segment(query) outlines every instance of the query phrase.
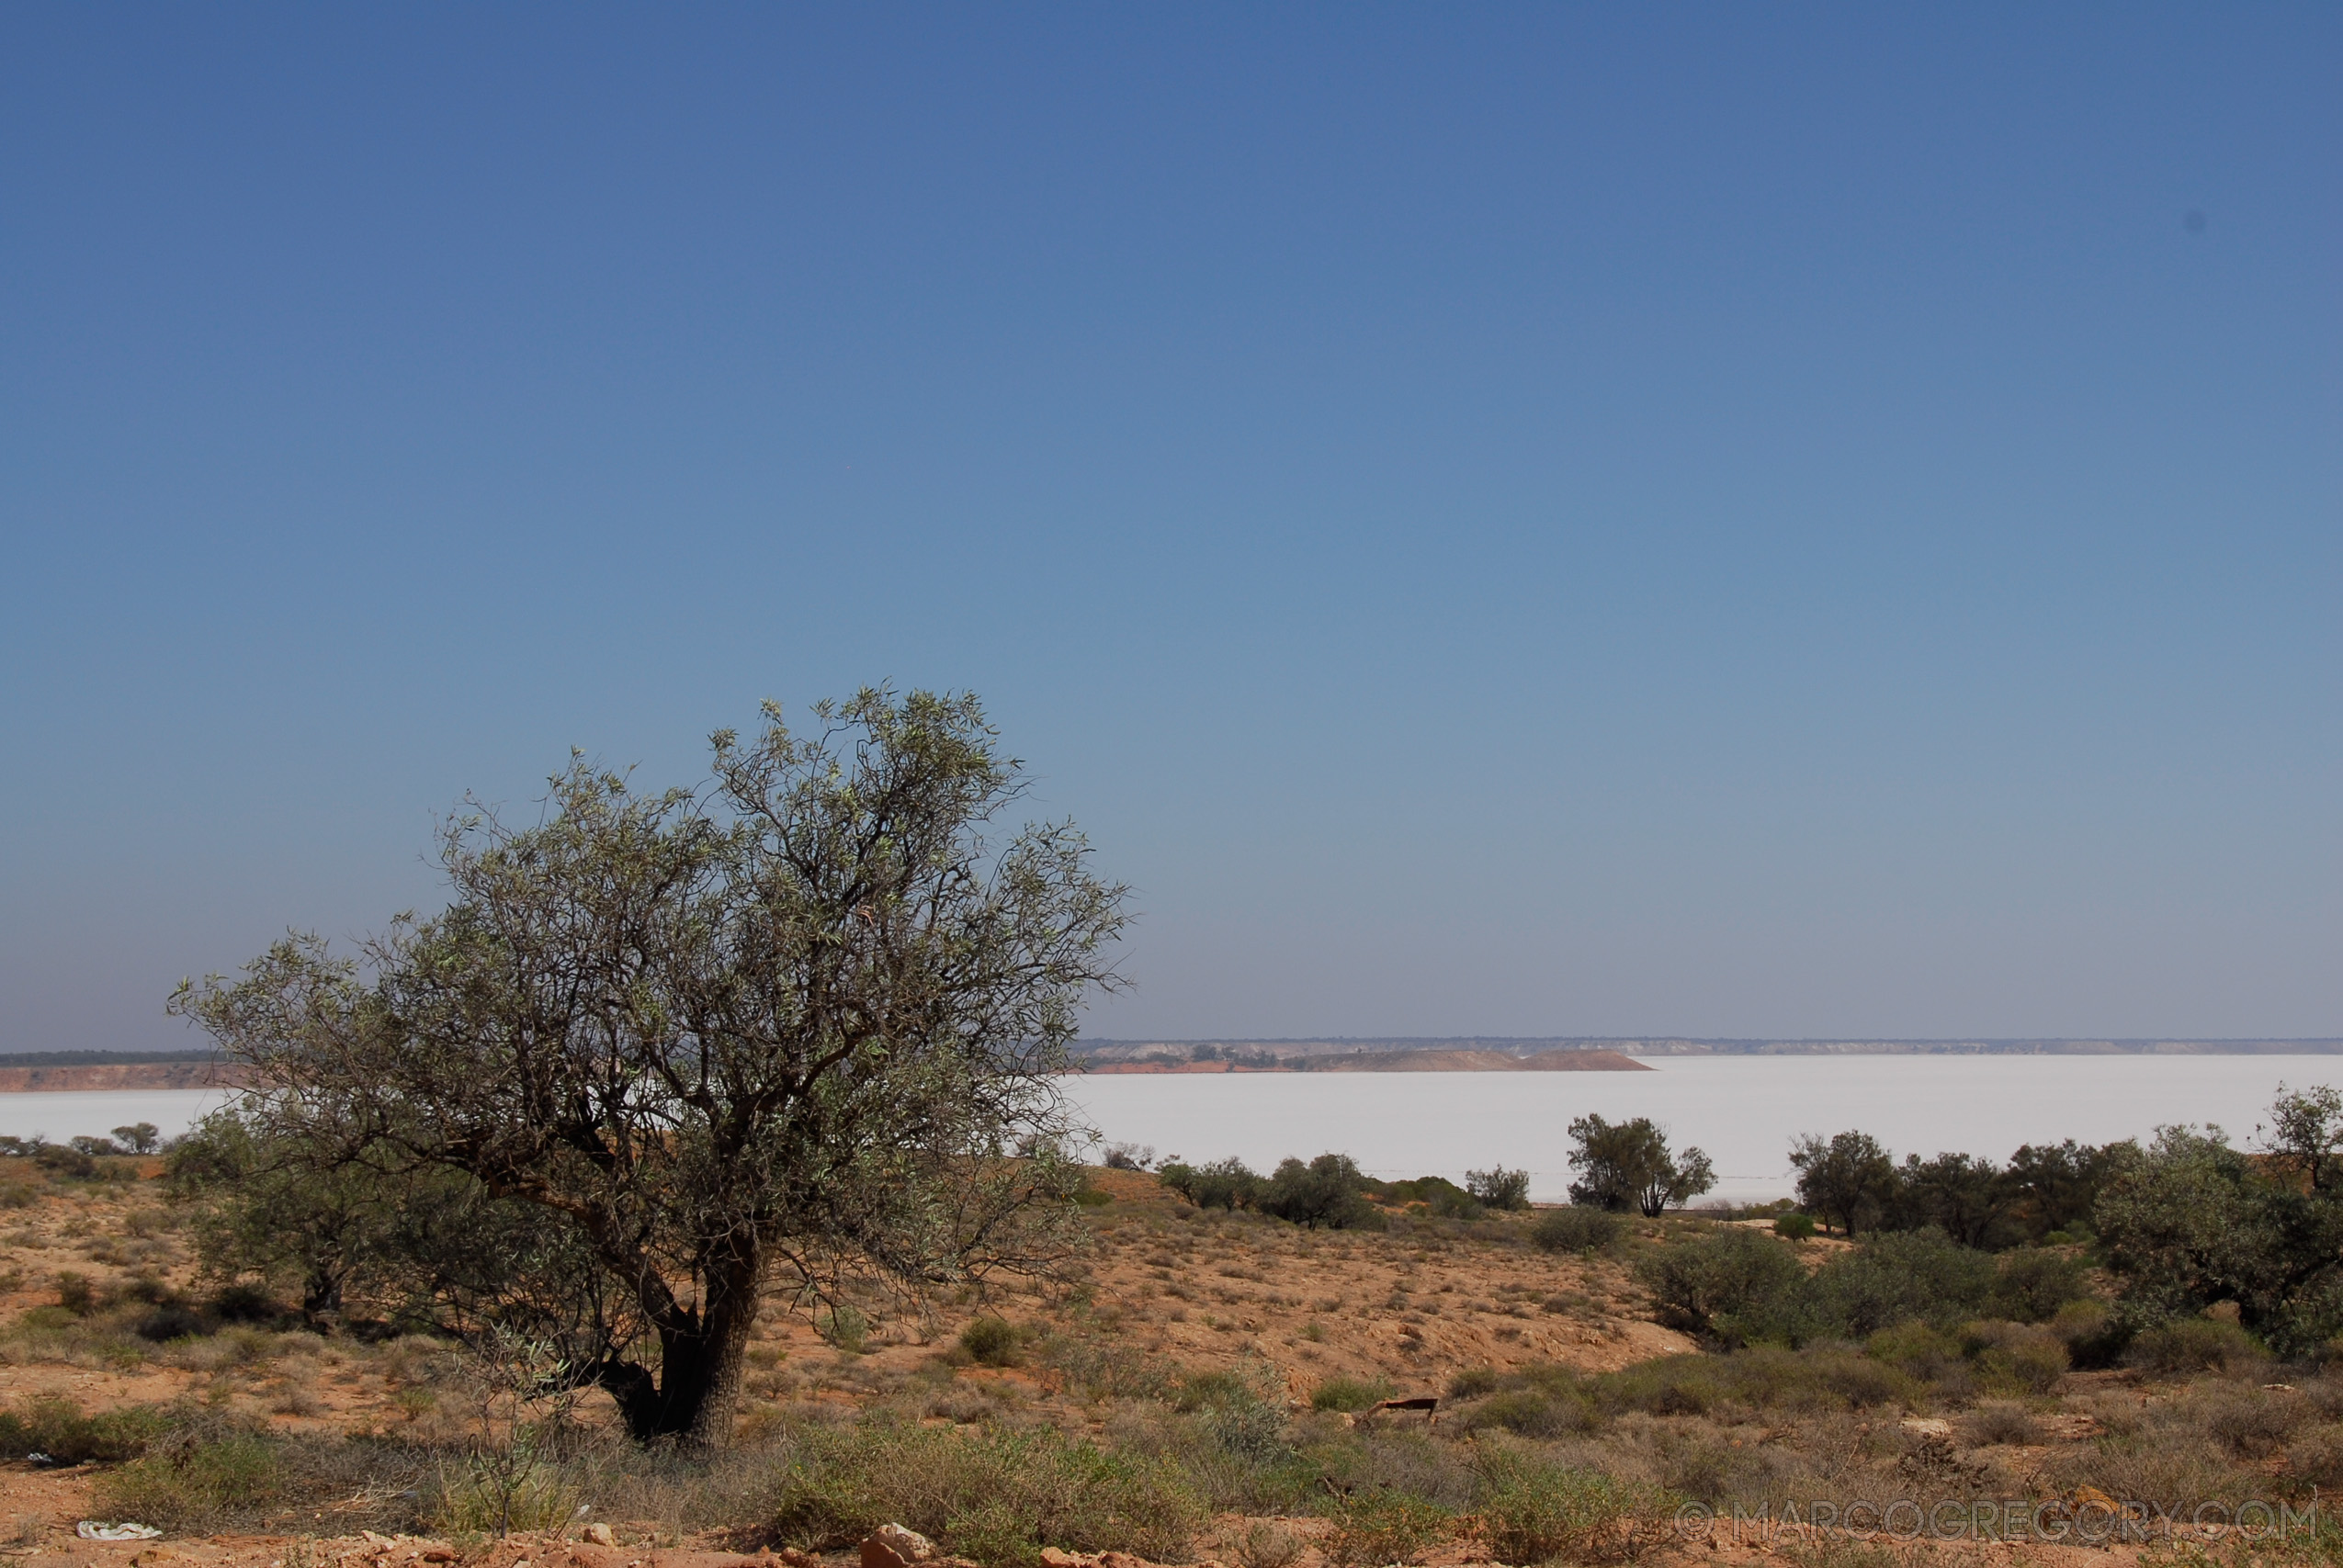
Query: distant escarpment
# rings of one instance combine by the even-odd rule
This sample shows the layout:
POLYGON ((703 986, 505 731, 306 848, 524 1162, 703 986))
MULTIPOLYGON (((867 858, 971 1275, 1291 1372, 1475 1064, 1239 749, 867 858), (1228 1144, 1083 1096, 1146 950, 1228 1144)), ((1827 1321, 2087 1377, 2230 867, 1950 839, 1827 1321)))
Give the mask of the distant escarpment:
POLYGON ((225 1089, 244 1087, 248 1078, 243 1067, 204 1057, 189 1061, 77 1066, 0 1066, 0 1093, 225 1089))
POLYGON ((1344 1072, 1556 1071, 1651 1071, 1647 1066, 1614 1050, 1559 1049, 1520 1057, 1496 1051, 1421 1049, 1329 1056, 1314 1059, 1310 1070, 1344 1072))
POLYGON ((1087 1070, 1094 1074, 1193 1074, 1275 1072, 1355 1073, 1441 1072, 1638 1072, 1654 1070, 1620 1052, 1598 1049, 1564 1049, 1522 1055, 1481 1049, 1420 1049, 1275 1057, 1226 1055, 1182 1061, 1164 1055, 1135 1060, 1092 1062, 1087 1070))

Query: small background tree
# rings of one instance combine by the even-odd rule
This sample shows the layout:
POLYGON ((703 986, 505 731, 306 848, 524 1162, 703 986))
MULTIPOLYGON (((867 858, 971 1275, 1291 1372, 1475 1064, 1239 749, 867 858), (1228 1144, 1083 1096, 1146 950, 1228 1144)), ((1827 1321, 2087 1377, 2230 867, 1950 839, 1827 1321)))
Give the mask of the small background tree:
POLYGON ((1801 1208, 1833 1224, 1851 1237, 1875 1224, 1895 1194, 1896 1171, 1891 1156, 1873 1136, 1851 1130, 1826 1140, 1815 1134, 1803 1136, 1793 1147, 1789 1159, 1798 1173, 1796 1190, 1801 1208))
POLYGON ((1710 1159, 1698 1146, 1687 1147, 1680 1156, 1670 1152, 1665 1132, 1647 1117, 1614 1123, 1591 1113, 1568 1124, 1574 1145, 1568 1161, 1578 1176, 1569 1188, 1570 1201, 1616 1212, 1636 1211, 1652 1217, 1714 1188, 1715 1182, 1710 1159))
POLYGON ((1528 1193, 1530 1176, 1526 1169, 1509 1169, 1500 1166, 1486 1171, 1475 1170, 1466 1172, 1466 1190, 1479 1202, 1489 1208, 1503 1211, 1521 1211, 1529 1207, 1528 1193))

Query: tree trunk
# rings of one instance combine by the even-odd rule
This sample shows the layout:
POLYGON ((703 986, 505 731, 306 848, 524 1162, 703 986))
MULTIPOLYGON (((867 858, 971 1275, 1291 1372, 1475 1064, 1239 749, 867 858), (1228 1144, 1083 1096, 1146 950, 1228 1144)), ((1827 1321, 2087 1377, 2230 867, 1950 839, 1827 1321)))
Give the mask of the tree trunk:
POLYGON ((339 1318, 344 1303, 343 1280, 339 1271, 320 1267, 311 1272, 305 1281, 301 1312, 305 1326, 323 1330, 339 1318))
POLYGON ((604 1368, 598 1379, 617 1403, 631 1437, 641 1443, 669 1438, 686 1450, 706 1452, 723 1448, 730 1438, 748 1342, 757 1318, 761 1270, 746 1262, 706 1278, 701 1308, 659 1327, 661 1363, 658 1375, 632 1362, 615 1362, 604 1368))

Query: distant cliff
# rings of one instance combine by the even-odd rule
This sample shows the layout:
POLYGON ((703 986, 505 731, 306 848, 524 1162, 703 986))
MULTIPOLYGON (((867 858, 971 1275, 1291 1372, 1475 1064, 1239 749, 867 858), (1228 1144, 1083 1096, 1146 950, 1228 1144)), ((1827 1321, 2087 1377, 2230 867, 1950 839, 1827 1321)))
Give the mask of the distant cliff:
POLYGON ((1462 1049, 1422 1049, 1296 1056, 1274 1062, 1254 1059, 1211 1058, 1183 1062, 1161 1057, 1092 1062, 1087 1070, 1095 1075, 1159 1074, 1211 1074, 1273 1072, 1353 1073, 1451 1072, 1639 1072, 1655 1070, 1616 1051, 1594 1049, 1556 1050, 1522 1056, 1489 1050, 1462 1049))
MULTIPOLYGON (((2343 1055, 2343 1039, 2008 1039, 1804 1040, 1656 1037, 1507 1038, 1496 1037, 1414 1038, 1167 1041, 1090 1039, 1076 1043, 1074 1055, 1098 1071, 1111 1064, 1143 1064, 1158 1071, 1190 1063, 1199 1072, 1273 1068, 1317 1070, 1411 1070, 1387 1058, 1448 1056, 1459 1059, 1454 1066, 1412 1070, 1517 1070, 1498 1065, 1498 1057, 1516 1063, 1544 1057, 1862 1055, 2343 1055)), ((1562 1070, 1611 1070, 1584 1062, 1554 1064, 1562 1070)))
POLYGON ((242 1087, 246 1080, 243 1068, 207 1058, 170 1062, 34 1066, 0 1066, 0 1093, 184 1089, 242 1087))
POLYGON ((1567 1071, 1648 1071, 1655 1070, 1618 1051, 1599 1049, 1566 1049, 1517 1056, 1496 1051, 1421 1049, 1320 1057, 1312 1063, 1311 1070, 1325 1072, 1567 1071))

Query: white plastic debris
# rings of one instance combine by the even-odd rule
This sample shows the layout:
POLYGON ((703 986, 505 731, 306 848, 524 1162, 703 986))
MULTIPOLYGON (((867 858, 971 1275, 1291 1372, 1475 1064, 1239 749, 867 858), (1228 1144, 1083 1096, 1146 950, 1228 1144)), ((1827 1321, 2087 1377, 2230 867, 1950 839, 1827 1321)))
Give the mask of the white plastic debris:
POLYGON ((114 1541, 152 1540, 161 1537, 164 1532, 158 1529, 130 1521, 109 1524, 85 1519, 76 1525, 76 1535, 85 1540, 114 1541))

